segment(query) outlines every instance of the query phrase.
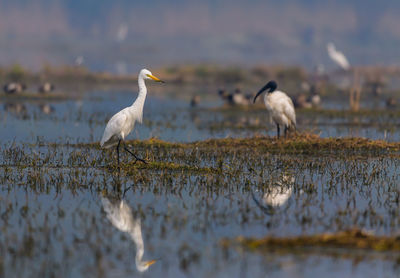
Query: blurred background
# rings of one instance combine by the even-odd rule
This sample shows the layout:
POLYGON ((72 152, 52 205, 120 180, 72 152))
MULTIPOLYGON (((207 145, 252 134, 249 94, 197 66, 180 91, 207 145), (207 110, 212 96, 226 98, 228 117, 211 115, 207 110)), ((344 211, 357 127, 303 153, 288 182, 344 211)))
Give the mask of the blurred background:
POLYGON ((400 40, 400 2, 393 0, 376 1, 372 0, 356 0, 352 1, 338 0, 289 0, 275 1, 255 0, 187 1, 179 0, 163 1, 159 0, 145 1, 115 0, 117 1, 94 0, 1 0, 0 5, 0 67, 16 63, 33 70, 40 69, 44 64, 63 65, 83 61, 89 70, 119 72, 135 72, 144 65, 151 67, 158 67, 173 63, 204 62, 259 64, 263 63, 298 64, 310 69, 319 64, 333 66, 326 54, 326 43, 332 41, 347 55, 351 64, 396 65, 400 40))
MULTIPOLYGON (((0 195, 0 277, 136 277, 187 277, 399 277, 400 261, 398 249, 400 219, 400 101, 400 1, 352 0, 246 0, 197 1, 69 0, 0 0, 0 195), (144 66, 166 83, 147 81, 148 91, 141 125, 137 125, 127 138, 127 145, 140 157, 148 159, 149 165, 134 163, 132 156, 121 151, 122 172, 116 169, 116 151, 100 149, 99 142, 110 117, 136 100, 138 90, 137 73, 144 66), (352 248, 321 247, 256 249, 230 243, 226 239, 281 237, 343 232, 351 229, 359 239, 373 235, 390 237, 387 244, 375 238, 376 250, 352 248), (275 80, 294 102, 298 136, 276 142, 276 126, 269 118, 261 96, 254 105, 254 95, 270 80, 275 80)), ((358 247, 367 247, 360 239, 358 247)))

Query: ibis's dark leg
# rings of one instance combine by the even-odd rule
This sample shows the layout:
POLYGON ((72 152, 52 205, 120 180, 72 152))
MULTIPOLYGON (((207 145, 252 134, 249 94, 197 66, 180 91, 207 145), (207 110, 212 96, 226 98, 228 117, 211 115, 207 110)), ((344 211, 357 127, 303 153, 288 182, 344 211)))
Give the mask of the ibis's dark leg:
POLYGON ((285 124, 284 133, 286 139, 287 137, 288 126, 286 126, 285 124))
POLYGON ((277 125, 277 136, 278 140, 280 136, 280 128, 278 123, 277 125))
POLYGON ((124 147, 125 151, 126 151, 132 155, 136 159, 134 163, 134 164, 138 161, 142 162, 143 163, 147 164, 147 162, 145 160, 138 157, 133 153, 126 147, 125 143, 124 142, 124 147))
POLYGON ((119 158, 119 147, 121 142, 121 138, 118 142, 118 144, 116 148, 117 152, 117 157, 118 167, 120 165, 119 158))

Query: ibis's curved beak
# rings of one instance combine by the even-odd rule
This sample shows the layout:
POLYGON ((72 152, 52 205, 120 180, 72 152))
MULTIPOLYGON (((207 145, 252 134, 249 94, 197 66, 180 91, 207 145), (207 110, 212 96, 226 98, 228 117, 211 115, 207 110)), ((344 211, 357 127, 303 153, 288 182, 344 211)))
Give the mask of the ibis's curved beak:
POLYGON ((165 83, 165 82, 154 76, 150 74, 147 74, 147 76, 157 82, 165 83))
POLYGON ((253 102, 254 104, 256 100, 259 95, 265 91, 268 87, 268 85, 266 85, 262 88, 261 88, 254 98, 253 102))
POLYGON ((149 260, 151 261, 147 261, 145 264, 145 266, 150 266, 156 262, 156 260, 149 260))

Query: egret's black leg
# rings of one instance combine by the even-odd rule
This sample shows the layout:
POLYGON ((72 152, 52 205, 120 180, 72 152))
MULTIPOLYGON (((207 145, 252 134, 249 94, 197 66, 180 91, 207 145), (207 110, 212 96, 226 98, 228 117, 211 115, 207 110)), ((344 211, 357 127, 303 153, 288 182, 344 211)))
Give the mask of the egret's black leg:
POLYGON ((278 140, 280 136, 280 128, 278 123, 277 125, 277 136, 278 140))
POLYGON ((118 142, 118 144, 116 148, 117 152, 117 156, 118 168, 120 164, 119 159, 119 147, 121 142, 121 138, 118 142))
POLYGON ((142 162, 143 163, 147 164, 147 162, 145 160, 138 157, 133 153, 126 147, 125 143, 124 142, 124 147, 125 151, 126 151, 132 155, 136 159, 134 163, 134 164, 138 161, 142 162))

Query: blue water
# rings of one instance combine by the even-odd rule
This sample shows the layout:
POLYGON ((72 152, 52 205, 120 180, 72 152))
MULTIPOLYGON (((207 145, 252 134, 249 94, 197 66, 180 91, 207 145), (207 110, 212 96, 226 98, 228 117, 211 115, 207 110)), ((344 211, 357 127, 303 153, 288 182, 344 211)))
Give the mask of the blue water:
MULTIPOLYGON (((261 237, 267 235, 285 236, 321 232, 332 232, 357 226, 380 235, 392 235, 398 233, 399 223, 398 199, 400 179, 397 158, 361 157, 350 159, 339 157, 309 157, 260 154, 260 161, 252 173, 249 169, 252 161, 245 162, 238 177, 217 178, 201 174, 182 173, 170 176, 168 172, 160 171, 139 172, 140 178, 113 174, 103 168, 74 169, 67 166, 68 159, 75 151, 88 151, 70 148, 38 146, 35 142, 99 142, 108 117, 134 101, 134 93, 126 91, 107 92, 97 91, 82 95, 81 99, 49 103, 54 111, 50 115, 40 111, 39 103, 25 102, 23 112, 0 111, 1 143, 0 166, 0 237, 1 277, 128 277, 133 276, 156 277, 396 277, 398 270, 395 259, 398 254, 343 250, 333 250, 334 256, 326 250, 304 250, 294 253, 267 252, 263 254, 244 250, 238 246, 225 249, 220 244, 223 238, 233 239, 238 236, 261 237), (123 198, 130 208, 134 219, 139 222, 144 244, 143 260, 158 260, 141 274, 135 264, 136 246, 128 234, 113 226, 107 218, 101 200, 101 198, 123 198), (290 185, 295 189, 286 204, 272 215, 265 214, 254 202, 251 191, 258 200, 262 200, 265 190, 282 184, 286 177, 294 178, 290 185), (66 166, 48 170, 45 166, 20 168, 12 166, 18 162, 7 156, 6 151, 13 146, 21 146, 27 155, 44 158, 48 152, 55 152, 57 161, 66 166), (117 181, 127 190, 124 196, 112 190, 117 181), (43 180, 34 179, 38 170, 43 180), (298 165, 292 163, 291 159, 299 159, 298 165), (346 258, 342 253, 353 254, 346 258)), ((164 140, 181 142, 201 140, 213 137, 241 137, 262 134, 276 135, 274 126, 265 121, 266 129, 232 128, 232 123, 250 123, 253 116, 265 120, 263 112, 227 111, 214 110, 220 103, 211 98, 195 109, 190 108, 187 99, 149 94, 145 104, 144 123, 137 126, 129 138, 145 139, 156 137, 164 140), (220 129, 208 128, 212 123, 223 124, 220 129)), ((305 115, 299 115, 299 129, 320 131, 322 136, 342 136, 359 135, 374 139, 383 138, 383 130, 374 126, 337 125, 349 119, 320 119, 312 120, 305 115)), ((398 139, 398 130, 386 133, 387 139, 398 139)), ((214 166, 216 161, 204 161, 202 166, 214 166)), ((226 157, 225 162, 228 166, 234 157, 226 157)))

